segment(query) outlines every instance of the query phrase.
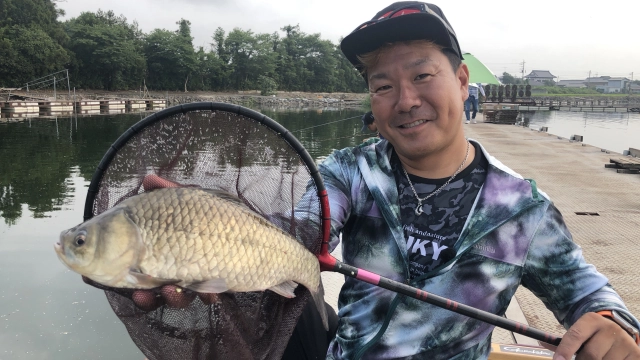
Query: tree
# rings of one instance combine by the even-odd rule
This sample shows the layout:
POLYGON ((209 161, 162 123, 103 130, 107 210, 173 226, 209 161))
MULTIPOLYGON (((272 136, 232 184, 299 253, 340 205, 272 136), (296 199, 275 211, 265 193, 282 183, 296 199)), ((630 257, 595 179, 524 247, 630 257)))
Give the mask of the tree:
POLYGON ((65 68, 70 58, 64 47, 68 38, 56 18, 65 12, 56 8, 55 4, 49 0, 1 0, 0 5, 0 86, 13 87, 19 87, 31 80, 65 68))
POLYGON ((148 79, 147 83, 151 88, 160 89, 178 89, 183 87, 185 92, 187 91, 187 84, 191 75, 197 68, 197 56, 192 44, 192 38, 190 34, 190 21, 182 19, 177 23, 179 26, 179 30, 175 32, 163 29, 155 29, 146 38, 144 44, 144 52, 147 59, 148 79))
POLYGON ((516 79, 510 74, 506 72, 503 72, 502 83, 505 84, 517 84, 516 81, 516 79))
POLYGON ((146 63, 143 51, 142 33, 139 29, 137 23, 129 24, 124 16, 117 16, 111 11, 99 10, 95 13, 85 12, 76 18, 71 19, 65 22, 65 28, 70 38, 70 49, 73 53, 72 72, 76 86, 110 90, 137 88, 142 82, 146 69, 146 63))

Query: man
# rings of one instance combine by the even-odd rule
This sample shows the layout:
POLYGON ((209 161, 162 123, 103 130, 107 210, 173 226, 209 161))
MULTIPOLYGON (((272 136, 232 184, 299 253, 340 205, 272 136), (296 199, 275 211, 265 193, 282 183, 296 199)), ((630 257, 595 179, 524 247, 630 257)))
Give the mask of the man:
POLYGON ((376 127, 374 116, 373 118, 372 112, 369 111, 362 116, 361 120, 363 124, 363 126, 361 129, 361 133, 365 133, 369 132, 376 133, 376 136, 380 138, 380 139, 384 139, 379 133, 377 130, 377 125, 376 127))
POLYGON ((468 87, 468 97, 466 101, 465 99, 464 105, 466 120, 466 124, 469 124, 470 120, 470 113, 472 108, 473 112, 471 117, 472 123, 476 124, 476 115, 478 111, 479 102, 479 94, 482 94, 482 96, 486 96, 485 95, 484 89, 480 83, 474 84, 470 83, 468 87))
MULTIPOLYGON (((369 86, 372 111, 378 131, 387 140, 373 141, 335 152, 319 165, 327 188, 332 216, 332 249, 338 245, 338 234, 342 232, 342 251, 344 262, 474 307, 502 315, 520 283, 534 292, 568 330, 557 350, 555 359, 568 359, 580 349, 578 359, 640 359, 640 350, 628 332, 608 318, 612 310, 637 328, 640 324, 628 311, 605 277, 585 262, 579 247, 574 244, 560 214, 545 194, 539 191, 533 181, 527 181, 487 153, 478 142, 465 139, 461 118, 462 106, 468 95, 468 69, 464 64, 456 35, 440 9, 435 5, 416 2, 399 2, 385 8, 344 38, 340 46, 345 55, 362 73, 369 86)), ((348 277, 340 293, 338 332, 329 349, 327 359, 482 359, 488 356, 493 326, 353 279, 348 277)))

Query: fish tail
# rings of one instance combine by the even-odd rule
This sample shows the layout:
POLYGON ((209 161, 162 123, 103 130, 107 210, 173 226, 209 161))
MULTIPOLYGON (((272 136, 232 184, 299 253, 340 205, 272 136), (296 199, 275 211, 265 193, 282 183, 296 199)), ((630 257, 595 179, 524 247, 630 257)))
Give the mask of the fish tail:
POLYGON ((316 307, 321 317, 324 328, 328 331, 329 329, 328 320, 328 316, 324 299, 324 290, 323 286, 322 281, 319 281, 318 289, 314 291, 310 291, 311 294, 316 307))

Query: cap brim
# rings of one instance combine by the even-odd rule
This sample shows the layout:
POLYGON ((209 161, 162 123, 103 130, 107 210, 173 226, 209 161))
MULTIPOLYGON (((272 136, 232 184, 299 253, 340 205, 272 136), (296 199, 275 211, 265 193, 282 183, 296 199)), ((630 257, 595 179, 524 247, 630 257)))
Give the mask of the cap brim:
POLYGON ((444 24, 436 17, 427 13, 414 13, 400 16, 369 25, 362 29, 353 32, 343 39, 340 45, 341 49, 349 61, 355 66, 361 64, 357 56, 370 52, 388 43, 392 43, 400 41, 419 40, 423 39, 430 40, 443 47, 452 49, 461 56, 459 45, 455 39, 455 35, 449 33, 444 24))

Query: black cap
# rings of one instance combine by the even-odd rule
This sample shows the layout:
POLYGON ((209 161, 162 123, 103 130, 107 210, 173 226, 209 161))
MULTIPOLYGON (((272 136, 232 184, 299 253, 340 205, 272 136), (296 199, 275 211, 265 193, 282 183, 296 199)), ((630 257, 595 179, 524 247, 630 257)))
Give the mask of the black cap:
POLYGON ((357 56, 373 51, 385 44, 401 41, 418 40, 430 40, 455 54, 461 59, 463 59, 455 32, 439 7, 435 5, 416 1, 404 1, 394 3, 380 11, 369 21, 361 25, 343 39, 340 45, 342 51, 350 62, 359 69, 362 65, 357 56))
POLYGON ((362 116, 361 120, 363 124, 363 126, 361 129, 361 133, 364 133, 369 132, 368 125, 372 124, 374 122, 374 118, 371 111, 369 111, 362 116))

